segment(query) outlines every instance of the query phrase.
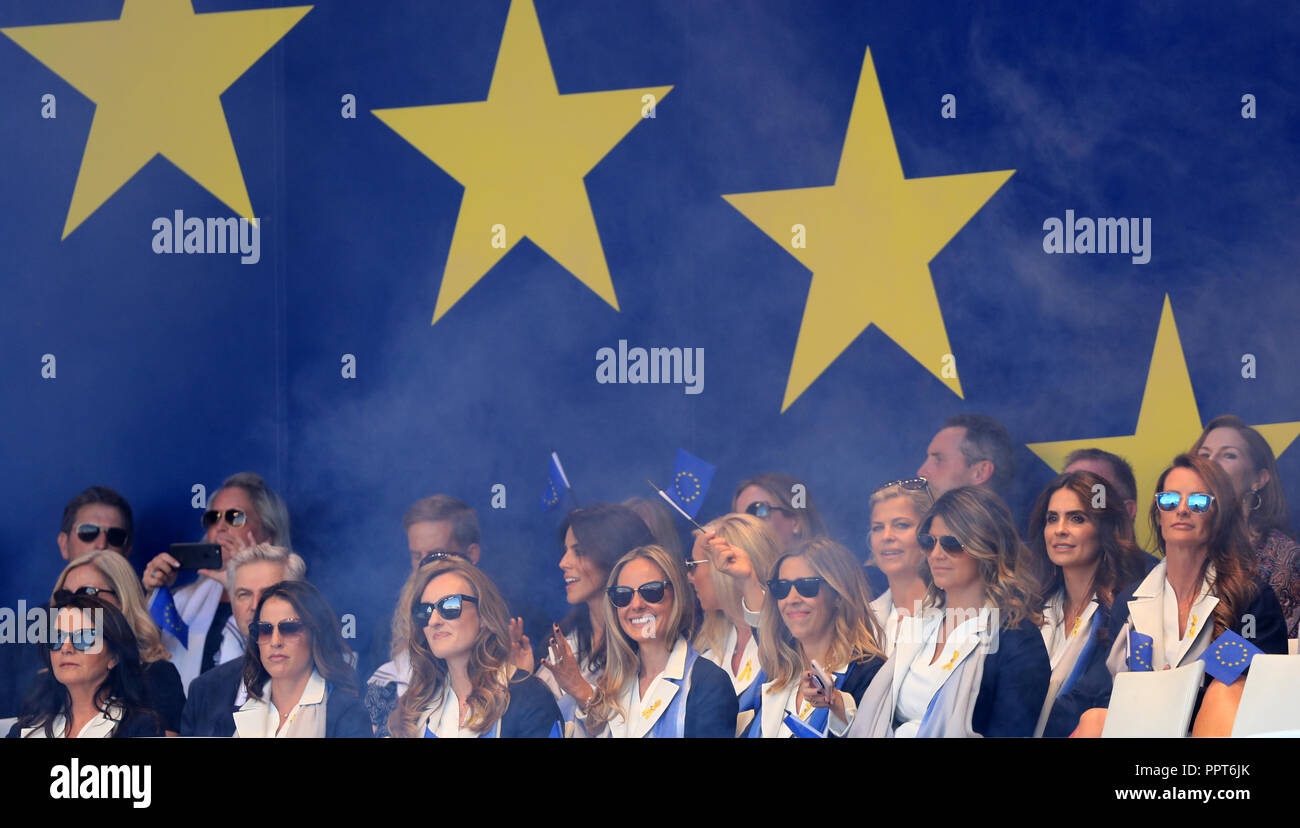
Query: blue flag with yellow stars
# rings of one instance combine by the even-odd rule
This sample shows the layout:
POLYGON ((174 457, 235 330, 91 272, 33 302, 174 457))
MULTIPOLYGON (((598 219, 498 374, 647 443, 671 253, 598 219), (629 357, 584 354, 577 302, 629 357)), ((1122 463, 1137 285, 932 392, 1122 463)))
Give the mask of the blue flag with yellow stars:
POLYGON ((543 511, 550 511, 558 506, 566 493, 571 488, 556 452, 552 452, 548 466, 548 478, 545 491, 541 499, 541 506, 543 511))
POLYGON ((1153 637, 1134 631, 1130 631, 1129 638, 1129 651, 1128 666, 1130 671, 1153 671, 1153 637))
POLYGON ((149 612, 151 617, 160 628, 171 634, 180 642, 183 648, 188 640, 188 626, 182 619, 176 607, 171 591, 166 587, 159 587, 154 592, 149 601, 149 612))
POLYGON ((1263 652, 1262 650, 1233 631, 1227 630, 1211 643, 1201 658, 1206 663, 1205 672, 1225 684, 1231 684, 1247 669, 1254 656, 1263 652))
POLYGON ((712 465, 679 448, 675 461, 672 484, 665 490, 666 494, 692 518, 696 517, 713 478, 716 468, 712 465))

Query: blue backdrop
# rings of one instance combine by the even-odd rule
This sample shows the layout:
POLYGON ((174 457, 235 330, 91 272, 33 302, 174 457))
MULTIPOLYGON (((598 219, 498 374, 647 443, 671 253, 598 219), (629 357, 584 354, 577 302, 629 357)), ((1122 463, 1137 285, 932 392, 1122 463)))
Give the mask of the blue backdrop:
MULTIPOLYGON (((643 478, 666 482, 679 446, 719 468, 701 516, 725 512, 735 483, 760 471, 785 471, 806 480, 834 535, 864 553, 865 497, 881 481, 911 475, 943 418, 963 410, 1003 420, 1018 445, 1019 472, 1009 499, 1020 516, 1052 472, 1025 444, 1134 434, 1166 294, 1175 317, 1200 420, 1237 412, 1252 424, 1299 421, 1296 15, 1285 3, 1198 12, 1179 3, 1024 4, 535 0, 536 16, 559 94, 672 87, 650 119, 633 114, 581 176, 618 309, 579 279, 576 266, 507 221, 508 250, 431 326, 467 186, 371 111, 485 101, 492 86, 510 3, 317 2, 216 93, 252 214, 259 217, 260 261, 241 265, 239 255, 155 253, 154 219, 245 214, 216 175, 196 170, 215 153, 198 137, 168 138, 168 116, 187 119, 201 93, 156 66, 189 64, 196 47, 162 37, 152 73, 128 79, 126 138, 87 144, 114 98, 93 98, 135 63, 94 63, 86 48, 40 53, 21 27, 118 19, 124 4, 110 0, 0 2, 0 596, 8 603, 46 591, 61 564, 54 541, 63 504, 88 484, 122 491, 137 511, 136 567, 174 541, 199 536, 192 485, 212 492, 228 473, 255 469, 287 498, 296 546, 339 613, 386 614, 407 565, 400 518, 424 494, 448 492, 480 512, 486 566, 513 593, 557 616, 564 609, 553 514, 538 508, 555 449, 584 502, 649 494, 643 478), (891 310, 893 325, 934 340, 933 354, 900 345, 875 316, 782 412, 815 268, 722 196, 835 185, 853 115, 882 98, 902 174, 909 179, 1015 170, 953 226, 934 258, 919 261, 909 283, 930 278, 943 320, 891 310), (703 348, 704 387, 596 382, 596 351, 628 346, 703 348), (1151 219, 1150 262, 1126 254, 1047 254, 1043 222, 1078 215, 1151 219), (145 147, 64 238, 78 186, 145 147), (963 397, 940 374, 941 353, 955 354, 963 397), (492 486, 506 486, 506 509, 491 508, 492 486), (1243 378, 1243 354, 1254 355, 1255 378, 1243 378), (345 376, 345 354, 355 357, 355 378, 345 376)), ((871 244, 808 229, 808 249, 829 249, 865 304, 892 302, 881 273, 891 267, 871 244)), ((522 123, 483 143, 477 162, 509 165, 534 134, 522 123)), ((865 238, 911 234, 890 203, 870 202, 859 215, 865 238)), ((193 2, 205 14, 268 8, 267 2, 193 2)), ((1283 452, 1282 478, 1300 486, 1300 458, 1283 452)), ((427 129, 430 144, 481 140, 427 129)), ((516 0, 522 44, 532 4, 516 0)), ((235 34, 217 36, 212 49, 236 50, 235 34)), ((557 103, 556 122, 587 125, 557 103)))

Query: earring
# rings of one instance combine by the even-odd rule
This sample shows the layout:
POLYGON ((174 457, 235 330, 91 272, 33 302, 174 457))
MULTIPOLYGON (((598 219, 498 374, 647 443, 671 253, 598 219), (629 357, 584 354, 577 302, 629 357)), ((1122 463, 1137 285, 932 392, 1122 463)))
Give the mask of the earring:
POLYGON ((1257 489, 1252 488, 1249 493, 1255 498, 1250 508, 1251 511, 1257 511, 1262 505, 1262 497, 1257 489))

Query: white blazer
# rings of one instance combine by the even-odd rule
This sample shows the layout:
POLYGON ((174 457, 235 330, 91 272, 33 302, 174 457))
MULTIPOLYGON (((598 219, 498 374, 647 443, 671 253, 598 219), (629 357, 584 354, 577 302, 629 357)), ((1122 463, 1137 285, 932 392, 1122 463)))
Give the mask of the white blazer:
POLYGON ((1208 591, 1215 578, 1213 563, 1209 564, 1199 595, 1191 608, 1187 621, 1186 636, 1180 640, 1177 636, 1177 605, 1166 577, 1166 562, 1162 560, 1139 585, 1128 603, 1129 617, 1117 636, 1107 659, 1107 666, 1112 675, 1129 670, 1129 632, 1134 631, 1152 637, 1152 669, 1157 670, 1189 664, 1197 660, 1211 644, 1214 624, 1213 612, 1220 600, 1208 591))
MULTIPOLYGON (((801 705, 798 698, 800 673, 785 692, 769 693, 776 681, 765 682, 762 687, 760 719, 761 737, 766 738, 786 738, 795 735, 785 723, 786 716, 792 714, 806 722, 816 708, 806 703, 801 705)), ((846 734, 857 712, 857 702, 850 693, 842 692, 841 696, 844 707, 845 718, 841 719, 831 712, 827 718, 827 730, 831 735, 842 736, 846 734)), ((837 684, 847 671, 847 668, 830 674, 837 684)))
POLYGON ((673 647, 664 670, 652 682, 644 699, 639 696, 639 681, 634 677, 628 690, 624 692, 619 701, 623 709, 627 711, 627 717, 616 712, 604 727, 594 732, 586 731, 586 716, 579 711, 577 715, 578 726, 575 736, 625 738, 646 738, 660 719, 677 693, 689 693, 689 686, 678 686, 674 681, 681 682, 684 677, 688 645, 686 638, 679 638, 673 647))
POLYGON ((733 673, 732 664, 738 641, 738 635, 734 625, 729 625, 723 653, 719 653, 711 648, 700 651, 700 655, 723 669, 731 680, 736 694, 740 695, 757 679, 761 671, 758 653, 757 637, 752 635, 743 650, 739 670, 733 673))
POLYGON ((289 713, 288 718, 283 726, 279 727, 279 713, 270 701, 270 691, 271 679, 267 680, 262 689, 262 698, 249 697, 233 715, 236 727, 235 738, 325 738, 326 724, 327 683, 314 668, 299 701, 289 713))

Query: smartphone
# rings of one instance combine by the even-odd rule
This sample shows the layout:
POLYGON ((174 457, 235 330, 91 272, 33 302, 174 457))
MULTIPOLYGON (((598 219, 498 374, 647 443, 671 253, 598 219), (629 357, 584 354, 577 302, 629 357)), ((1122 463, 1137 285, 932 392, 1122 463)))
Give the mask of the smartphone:
POLYGON ((814 659, 810 665, 813 671, 815 680, 821 687, 824 693, 835 684, 823 667, 814 659))
POLYGON ((220 545, 211 543, 173 543, 169 549, 169 554, 179 562, 181 570, 196 570, 200 569, 219 570, 223 565, 220 545))

